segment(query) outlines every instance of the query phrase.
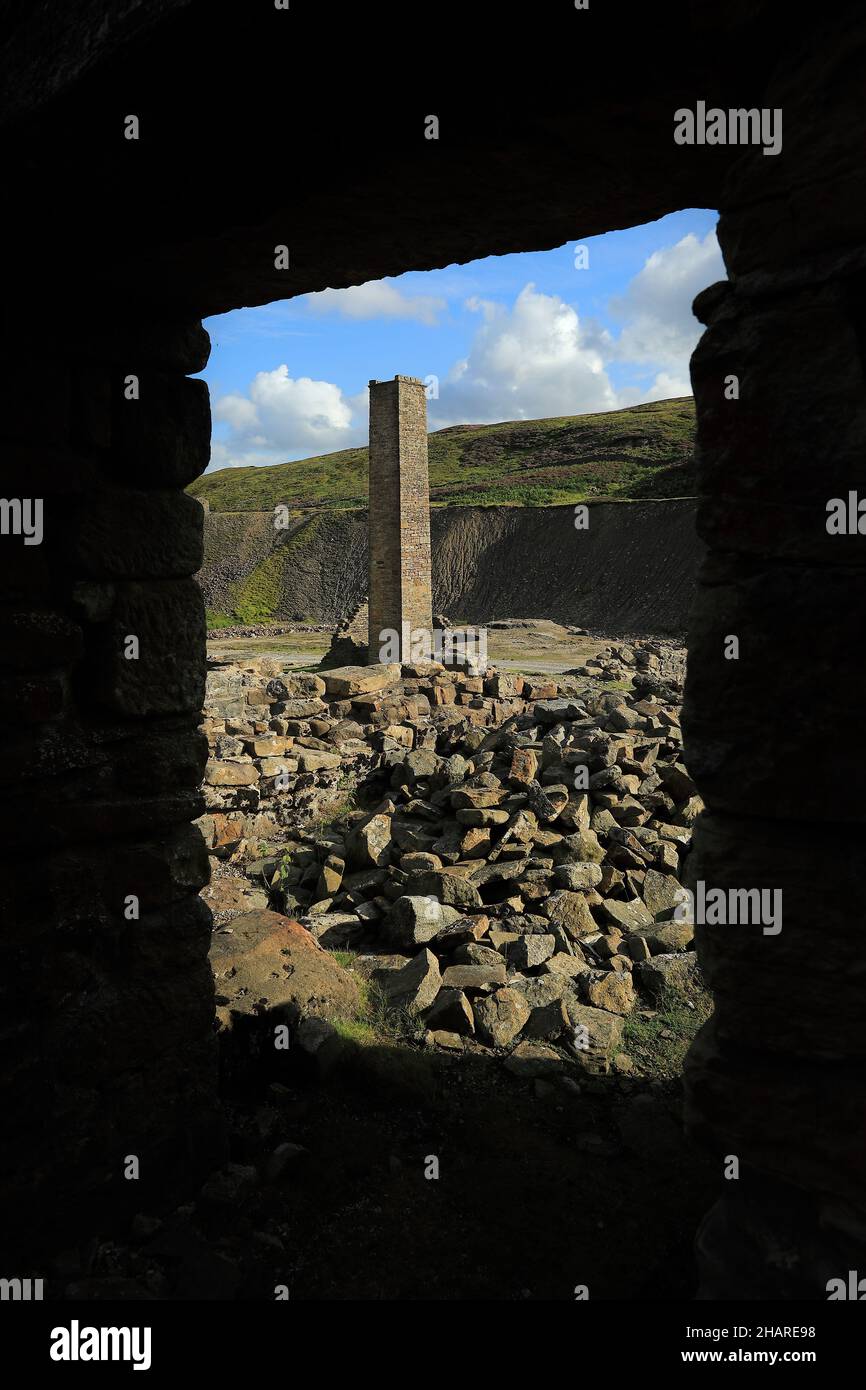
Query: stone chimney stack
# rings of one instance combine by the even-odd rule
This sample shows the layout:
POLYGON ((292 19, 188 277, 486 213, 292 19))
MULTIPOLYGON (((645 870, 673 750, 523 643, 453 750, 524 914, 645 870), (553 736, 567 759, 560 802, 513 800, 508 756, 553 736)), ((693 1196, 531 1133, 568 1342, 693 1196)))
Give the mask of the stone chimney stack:
POLYGON ((421 379, 397 375, 393 381, 371 381, 369 439, 369 662, 378 662, 385 633, 399 633, 403 660, 410 660, 408 645, 413 629, 432 630, 432 606, 426 396, 421 379))

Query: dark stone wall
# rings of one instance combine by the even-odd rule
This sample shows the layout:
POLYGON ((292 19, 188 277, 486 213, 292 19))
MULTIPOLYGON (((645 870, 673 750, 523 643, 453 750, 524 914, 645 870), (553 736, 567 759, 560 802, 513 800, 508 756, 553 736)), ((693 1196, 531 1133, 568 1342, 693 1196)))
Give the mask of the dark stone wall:
MULTIPOLYGON (((790 15, 767 3, 604 6, 533 16, 535 51, 558 58, 555 84, 546 61, 522 65, 520 84, 491 57, 491 7, 439 6, 409 65, 370 45, 368 11, 261 7, 131 2, 97 25, 90 0, 69 0, 57 25, 49 8, 14 6, 0 31, 4 69, 15 72, 0 122, 8 242, 2 315, 3 497, 44 499, 44 543, 2 536, 3 883, 5 1133, 1 1185, 30 1240, 38 1223, 92 1221, 92 1207, 144 1194, 121 1176, 126 1154, 139 1154, 143 1183, 165 1188, 219 1154, 205 921, 196 896, 207 863, 193 820, 205 750, 196 728, 204 675, 204 616, 191 576, 199 566, 200 520, 180 491, 207 464, 207 391, 188 378, 206 359, 198 318, 230 308, 493 253, 548 247, 689 206, 716 206, 731 284, 701 297, 708 330, 694 358, 703 502, 698 527, 709 548, 692 623, 686 755, 710 811, 696 834, 694 873, 736 885, 754 875, 786 894, 783 936, 700 941, 719 1007, 691 1059, 690 1123, 718 1156, 740 1154, 747 1177, 701 1236, 708 1289, 728 1291, 758 1204, 767 1222, 753 1240, 761 1289, 789 1292, 792 1279, 766 1253, 808 1227, 815 1237, 793 1275, 810 1294, 863 1225, 862 950, 857 932, 861 759, 856 733, 863 646, 861 543, 825 539, 826 497, 863 484, 863 17, 854 3, 790 15), (783 153, 674 145, 672 113, 699 100, 722 106, 783 107, 783 153), (327 54, 326 94, 285 80, 327 54), (728 371, 743 383, 737 405, 719 398, 728 371), (740 635, 740 662, 723 662, 721 637, 740 635), (423 141, 426 113, 440 115, 441 140, 423 141), (128 112, 141 116, 141 140, 122 138, 128 112), (140 376, 140 401, 124 400, 122 381, 140 376), (140 921, 123 918, 128 895, 140 896, 140 921), (275 269, 275 246, 289 246, 290 270, 275 269), (140 640, 137 662, 122 654, 127 635, 140 640)), ((382 31, 403 23, 404 6, 376 9, 382 31)))
POLYGON ((182 1190, 220 1151, 220 1117, 215 1096, 212 978, 207 960, 211 916, 197 893, 209 876, 203 841, 190 821, 202 811, 200 784, 208 747, 197 728, 204 691, 204 616, 201 595, 192 577, 202 561, 202 511, 181 489, 207 465, 211 419, 206 388, 184 374, 202 368, 210 349, 206 334, 186 328, 114 340, 96 337, 51 355, 23 350, 29 327, 23 323, 4 353, 2 417, 5 498, 41 500, 44 532, 40 545, 12 533, 2 536, 6 578, 0 612, 3 725, 3 1002, 5 1113, 16 1121, 3 1127, 2 1183, 11 1208, 5 1235, 19 1233, 31 1254, 43 1236, 58 1242, 65 1224, 96 1223, 117 1206, 139 1209, 160 1195, 182 1190), (123 1176, 129 1155, 139 1158, 139 1180, 123 1176))
POLYGON ((719 234, 732 280, 700 295, 695 310, 708 327, 691 361, 698 420, 699 533, 708 546, 692 618, 683 724, 687 762, 708 805, 695 830, 690 876, 720 887, 764 887, 782 890, 783 931, 766 936, 759 926, 703 926, 696 933, 699 955, 716 1000, 715 1015, 694 1044, 688 1063, 688 1126, 719 1155, 737 1154, 747 1176, 729 1184, 700 1238, 705 1287, 710 1296, 730 1296, 734 1269, 750 1266, 751 1296, 824 1297, 825 1281, 855 1267, 866 1224, 866 1032, 866 987, 859 888, 864 872, 861 750, 847 733, 859 725, 866 620, 866 553, 863 535, 828 535, 827 502, 866 485, 866 203, 857 185, 866 124, 862 94, 866 37, 861 23, 797 46, 767 89, 766 104, 784 109, 786 154, 777 160, 746 152, 725 183, 719 234), (725 637, 739 636, 739 660, 724 659, 725 637), (739 400, 724 399, 728 374, 739 376, 739 400))

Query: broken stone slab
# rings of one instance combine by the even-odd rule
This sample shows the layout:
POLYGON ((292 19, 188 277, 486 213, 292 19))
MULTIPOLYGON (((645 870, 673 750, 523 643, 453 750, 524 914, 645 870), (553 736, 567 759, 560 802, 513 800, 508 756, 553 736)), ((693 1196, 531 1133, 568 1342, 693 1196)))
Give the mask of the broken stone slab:
POLYGON ((639 987, 643 991, 654 1001, 658 1001, 668 989, 687 998, 695 989, 697 982, 697 953, 692 951, 675 954, 661 954, 653 956, 649 961, 640 962, 635 965, 635 977, 639 987))
POLYGON ((582 702, 566 698, 537 701, 532 710, 532 716, 535 721, 541 724, 550 725, 581 719, 586 713, 586 708, 582 702))
POLYGON ((255 738, 245 738, 246 751, 253 754, 253 758, 278 758, 291 747, 295 739, 279 734, 256 734, 255 738))
POLYGON ((550 895, 540 910, 543 915, 564 930, 568 937, 575 941, 598 932, 598 925, 592 915, 588 902, 583 894, 567 890, 560 890, 550 895))
POLYGON ((497 966, 501 964, 501 954, 491 946, 479 945, 475 940, 459 945, 453 954, 452 963, 459 965, 478 965, 497 966))
POLYGON ((321 898, 333 896, 339 891, 345 872, 345 861, 338 855, 333 853, 328 855, 322 866, 316 888, 316 897, 321 898))
POLYGON ((460 964, 450 965, 444 970, 443 983, 446 987, 476 992, 489 989, 506 984, 506 964, 501 959, 498 964, 460 964))
POLYGON ((638 898, 627 901, 609 898, 604 898, 599 909, 603 917, 621 929, 624 933, 637 932, 646 933, 646 929, 653 925, 653 919, 646 907, 638 898))
POLYGON ((439 870, 443 867, 441 859, 434 853, 412 850, 400 855, 399 868, 408 874, 430 870, 439 870))
POLYGON ((685 767, 682 763, 660 763, 657 768, 665 789, 676 803, 685 802, 697 795, 697 787, 685 767))
POLYGON ((613 1057, 622 1050, 621 1043, 624 1027, 624 1020, 622 1016, 579 1003, 572 995, 566 995, 564 1000, 572 1032, 571 1043, 571 1054, 584 1070, 597 1074, 608 1074, 613 1057))
POLYGON ((222 761, 236 758, 246 762, 247 749, 243 740, 234 736, 218 735, 215 739, 211 739, 210 743, 214 750, 216 760, 222 761))
POLYGON ((605 856, 605 852, 595 832, 586 827, 579 829, 563 837, 550 848, 555 862, 564 864, 577 862, 582 864, 589 863, 601 864, 605 856))
POLYGON ((647 940, 641 933, 634 933, 625 938, 626 949, 633 962, 637 962, 649 960, 651 953, 647 940))
POLYGON ((474 1000, 473 1005, 476 1033, 480 1041, 492 1047, 505 1047, 516 1038, 530 1016, 530 1009, 519 989, 501 988, 492 995, 474 1000))
POLYGON ((491 829, 483 827, 469 827, 459 842, 459 851, 462 859, 485 859, 489 854, 492 847, 491 829))
POLYGON ((460 920, 460 914, 455 908, 441 903, 433 895, 402 895, 395 900, 388 915, 386 925, 387 935, 395 946, 410 949, 437 939, 450 925, 460 920))
POLYGON ((432 1046, 438 1046, 451 1051, 462 1051, 464 1046, 463 1039, 459 1033, 444 1030, 428 1030, 425 1036, 425 1041, 432 1046))
POLYGON ((633 1010, 637 1001, 630 974, 613 971, 594 971, 589 974, 581 977, 580 983, 585 999, 593 1008, 602 1009, 615 1014, 622 1015, 629 1013, 633 1010))
POLYGON ((259 771, 251 761, 246 763, 212 760, 207 763, 205 768, 204 779, 209 785, 222 787, 249 786, 258 782, 260 775, 259 771))
POLYGON ((415 782, 429 778, 435 774, 441 765, 441 759, 431 750, 420 748, 407 754, 395 770, 395 775, 402 776, 408 786, 414 786, 415 782))
POLYGON ((513 1049, 504 1064, 505 1070, 522 1079, 528 1079, 554 1077, 566 1071, 568 1063, 556 1049, 542 1042, 530 1041, 521 1041, 513 1049))
POLYGON ((573 978, 588 973, 589 967, 582 955, 570 954, 558 952, 545 961, 542 967, 542 977, 547 974, 569 978, 573 978))
POLYGON ((652 956, 674 953, 688 950, 694 939, 694 924, 687 921, 672 921, 659 923, 641 932, 652 956))
POLYGON ((292 720, 306 720, 324 714, 327 708, 323 701, 316 699, 289 699, 279 702, 272 707, 275 715, 287 721, 292 720))
POLYGON ((322 678, 312 673, 290 673, 286 672, 268 681, 266 690, 273 700, 282 701, 292 699, 310 699, 317 698, 325 694, 326 686, 322 678))
POLYGON ((530 808, 541 822, 548 823, 554 821, 569 803, 570 790, 565 784, 554 784, 542 786, 537 782, 530 782, 527 787, 527 801, 530 808))
POLYGON ((558 998, 532 1008, 529 1018, 523 1029, 524 1037, 548 1041, 556 1041, 570 1026, 570 1020, 562 998, 558 998))
POLYGON ((532 935, 521 935, 508 947, 508 963, 520 970, 530 969, 540 966, 554 954, 556 947, 556 941, 553 935, 530 934, 532 935))
POLYGON ((602 871, 598 863, 588 861, 561 864, 556 867, 554 875, 555 881, 560 888, 574 892, 581 891, 585 892, 596 888, 602 880, 602 871))
POLYGON ((515 672, 497 672, 497 673, 484 681, 484 687, 485 693, 496 699, 508 700, 518 698, 522 695, 525 683, 524 678, 515 672))
POLYGON ((326 671, 321 674, 328 696, 337 699, 346 699, 383 690, 397 683, 400 679, 400 666, 395 664, 373 664, 369 666, 347 666, 326 671))
POLYGON ((519 975, 509 980, 509 987, 519 988, 531 1009, 541 1007, 574 991, 573 982, 567 977, 552 975, 525 976, 519 975))
POLYGON ((360 917, 355 914, 340 912, 327 912, 306 919, 303 923, 317 942, 328 950, 343 949, 350 946, 363 935, 364 927, 360 917))
POLYGON ((511 913, 506 920, 507 928, 518 935, 527 935, 536 934, 540 935, 551 934, 550 924, 547 919, 539 915, 518 910, 511 913))
POLYGON ((273 777, 286 777, 290 773, 295 773, 300 768, 296 758, 262 758, 259 764, 260 775, 269 779, 273 777))
POLYGON ((450 803, 453 810, 470 809, 492 809, 498 807, 505 798, 507 794, 504 788, 481 787, 477 788, 466 786, 450 792, 450 803))
POLYGON ((685 827, 693 828, 705 808, 702 798, 696 795, 688 799, 680 808, 677 814, 677 822, 685 827))
POLYGON ((496 950, 502 953, 507 953, 507 949, 511 943, 517 940, 519 936, 518 932, 497 926, 494 926, 488 930, 488 938, 496 950))
POLYGON ((535 752, 531 749, 518 747, 514 749, 508 775, 509 782, 518 786, 525 786, 536 779, 539 766, 539 761, 535 752))
POLYGON ((382 991, 390 1006, 414 1012, 421 1012, 433 1004, 442 984, 442 980, 437 959, 429 949, 425 948, 401 969, 389 972, 380 978, 382 991))
POLYGON ((690 845, 692 837, 692 832, 691 828, 671 824, 667 822, 656 821, 653 828, 661 839, 683 846, 690 845))
POLYGON ((477 910, 483 907, 482 899, 476 887, 466 879, 442 870, 410 875, 406 885, 408 895, 433 896, 440 902, 450 907, 477 910))
POLYGON ((458 809, 455 813, 455 818, 458 823, 469 827, 490 827, 504 825, 508 822, 510 815, 508 811, 500 808, 483 809, 471 807, 458 809))
POLYGON ((215 856, 226 857, 237 847, 246 834, 245 818, 238 813, 223 814, 218 812, 199 817, 194 823, 201 831, 208 849, 215 856))
POLYGON ((570 794, 568 803, 559 814, 558 825, 566 829, 577 830, 589 827, 591 812, 589 793, 577 791, 570 794))
POLYGON ((392 820, 389 814, 380 813, 368 817, 353 827, 347 838, 347 851, 353 864, 361 868, 369 866, 380 867, 389 863, 391 854, 392 832, 391 833, 392 820))
POLYGON ((386 868, 369 866, 344 876, 343 883, 343 891, 368 895, 374 895, 384 884, 386 877, 386 868))
POLYGON ((200 896, 214 914, 241 914, 260 909, 266 909, 269 904, 269 894, 262 889, 254 886, 244 877, 223 877, 213 879, 202 891, 200 896))
POLYGON ((298 748, 296 744, 295 752, 300 770, 304 772, 314 772, 329 769, 335 769, 341 767, 342 759, 340 753, 324 752, 312 749, 298 748))
POLYGON ((676 878, 670 874, 663 874, 652 868, 647 868, 643 885, 643 899, 648 911, 656 921, 662 914, 671 913, 678 905, 683 897, 683 890, 676 878))
POLYGON ((303 1015, 335 1016, 352 1013, 358 1005, 357 983, 300 923, 272 911, 258 910, 243 914, 232 921, 230 930, 213 932, 209 957, 214 973, 217 996, 232 1013, 261 1015, 263 1011, 294 1022, 303 1015))
POLYGON ((521 858, 512 860, 507 859, 481 865, 471 873, 471 883, 478 887, 485 884, 503 881, 510 881, 519 879, 526 869, 528 864, 528 859, 521 858))
POLYGON ((396 953, 365 953, 357 956, 353 964, 353 970, 363 978, 377 984, 381 984, 382 979, 409 964, 411 958, 404 954, 396 953))
POLYGON ((456 946, 480 940, 488 934, 490 920, 484 913, 473 916, 457 914, 454 920, 447 925, 436 939, 438 949, 447 952, 456 946))
POLYGON ((470 1003, 461 989, 450 987, 442 987, 425 1017, 426 1026, 434 1031, 443 1031, 460 1035, 472 1035, 475 1030, 474 1017, 470 1003))

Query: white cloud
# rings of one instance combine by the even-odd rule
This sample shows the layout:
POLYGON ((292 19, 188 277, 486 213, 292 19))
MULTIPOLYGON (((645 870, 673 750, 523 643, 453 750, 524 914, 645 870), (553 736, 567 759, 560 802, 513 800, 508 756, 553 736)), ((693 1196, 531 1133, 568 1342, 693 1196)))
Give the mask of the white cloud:
POLYGON ((232 394, 221 397, 214 406, 214 418, 229 426, 227 439, 214 442, 211 467, 236 466, 284 461, 289 455, 305 456, 329 452, 357 444, 364 439, 364 424, 356 419, 357 401, 348 399, 336 384, 304 377, 296 379, 289 377, 288 367, 284 364, 271 371, 258 372, 251 385, 248 396, 232 394))
MULTIPOLYGON (((608 312, 623 326, 617 335, 555 294, 542 293, 528 282, 510 307, 477 293, 463 302, 477 317, 477 328, 465 356, 456 361, 440 384, 440 399, 428 402, 430 429, 461 423, 481 423, 580 414, 690 394, 688 360, 702 330, 690 309, 696 293, 726 275, 714 231, 702 239, 692 234, 651 254, 620 296, 609 301, 608 312), (627 373, 631 383, 615 389, 610 375, 615 369, 617 382, 627 373)), ((215 402, 214 417, 226 427, 225 436, 214 441, 211 468, 269 464, 359 445, 367 439, 368 389, 348 397, 334 382, 290 377, 286 364, 257 374, 247 394, 226 394, 215 402)), ((349 319, 404 318, 434 325, 447 302, 435 295, 407 295, 387 281, 378 281, 304 297, 314 313, 337 313, 349 319)))
MULTIPOLYGON (((620 361, 647 363, 661 370, 668 369, 681 381, 688 381, 688 360, 702 331, 690 308, 695 295, 715 281, 727 278, 714 229, 701 239, 690 233, 674 245, 652 253, 621 296, 610 301, 611 312, 625 324, 613 345, 612 354, 620 361)), ((641 399, 660 399, 655 396, 641 399)))
POLYGON ((687 363, 702 330, 690 307, 697 292, 726 275, 714 230, 701 239, 690 233, 674 245, 652 253, 622 295, 610 301, 609 311, 624 324, 617 336, 557 296, 538 292, 531 283, 526 285, 510 308, 474 295, 464 305, 483 317, 467 355, 455 363, 441 387, 441 399, 428 408, 433 429, 449 424, 536 418, 608 410, 639 403, 692 394, 687 363), (633 363, 648 367, 647 385, 631 385, 615 391, 608 374, 613 364, 633 363))
POLYGON ((216 403, 214 409, 214 417, 227 423, 235 433, 253 432, 257 423, 256 408, 252 401, 236 394, 230 394, 219 399, 216 403))
POLYGON ((651 386, 631 386, 622 388, 617 394, 617 405, 621 407, 692 395, 692 390, 689 375, 679 376, 663 371, 656 374, 651 386))
POLYGON ((452 423, 478 423, 535 418, 615 408, 616 398, 605 371, 602 355, 592 341, 594 334, 583 327, 575 309, 557 296, 539 293, 531 282, 520 292, 511 310, 486 300, 467 300, 467 307, 484 315, 466 358, 457 361, 440 389, 440 400, 430 404, 431 426, 436 429, 452 423))
POLYGON ((425 324, 434 325, 446 307, 446 300, 438 296, 424 295, 406 295, 384 279, 341 289, 328 289, 305 296, 304 303, 315 313, 337 313, 347 318, 362 320, 384 317, 416 320, 425 324))
POLYGON ((239 468, 255 466, 268 466, 286 461, 284 453, 268 449, 243 449, 230 442, 216 439, 212 441, 210 463, 207 471, 212 472, 227 468, 239 468))

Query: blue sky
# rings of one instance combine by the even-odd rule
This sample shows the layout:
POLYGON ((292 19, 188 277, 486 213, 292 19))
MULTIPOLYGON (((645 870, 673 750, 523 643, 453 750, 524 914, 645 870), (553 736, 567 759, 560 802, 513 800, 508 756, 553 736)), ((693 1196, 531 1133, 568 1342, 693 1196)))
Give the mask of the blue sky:
POLYGON ((435 379, 428 393, 428 427, 577 414, 690 393, 687 361, 701 331, 689 308, 696 293, 725 274, 715 235, 716 212, 693 208, 652 223, 568 244, 551 251, 506 255, 297 298, 214 317, 206 322, 214 346, 203 377, 210 387, 214 421, 212 469, 227 466, 268 465, 367 442, 367 381, 402 374, 435 379))

